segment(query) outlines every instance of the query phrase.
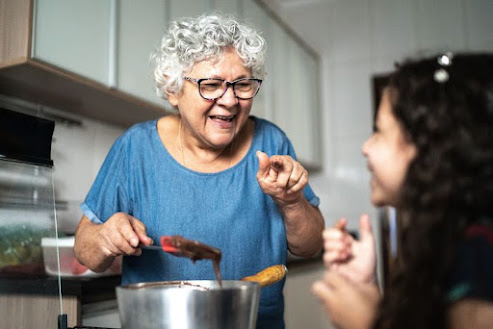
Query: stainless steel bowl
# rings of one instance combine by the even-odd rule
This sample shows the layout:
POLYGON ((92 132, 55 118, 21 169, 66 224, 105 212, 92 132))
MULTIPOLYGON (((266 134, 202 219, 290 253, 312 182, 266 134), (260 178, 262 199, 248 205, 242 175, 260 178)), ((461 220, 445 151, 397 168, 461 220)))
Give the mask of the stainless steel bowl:
POLYGON ((117 287, 116 292, 120 318, 123 329, 251 329, 255 329, 260 293, 260 285, 255 282, 233 281, 223 281, 221 288, 215 280, 195 280, 191 281, 167 281, 131 284, 117 287))

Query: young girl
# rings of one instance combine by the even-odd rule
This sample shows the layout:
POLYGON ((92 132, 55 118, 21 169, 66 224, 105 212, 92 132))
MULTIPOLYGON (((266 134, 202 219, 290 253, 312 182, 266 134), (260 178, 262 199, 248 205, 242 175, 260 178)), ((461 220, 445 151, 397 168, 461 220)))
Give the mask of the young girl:
POLYGON ((445 55, 402 64, 391 76, 388 87, 384 90, 377 116, 375 131, 362 147, 371 175, 371 200, 375 206, 395 206, 399 215, 399 232, 398 255, 395 269, 391 274, 390 283, 381 297, 375 282, 375 244, 368 217, 364 214, 360 220, 361 239, 355 240, 345 232, 345 220, 338 221, 337 227, 324 231, 325 249, 324 259, 327 269, 324 279, 313 284, 312 290, 322 301, 335 325, 343 329, 370 328, 455 328, 493 328, 493 54, 451 55, 445 55))

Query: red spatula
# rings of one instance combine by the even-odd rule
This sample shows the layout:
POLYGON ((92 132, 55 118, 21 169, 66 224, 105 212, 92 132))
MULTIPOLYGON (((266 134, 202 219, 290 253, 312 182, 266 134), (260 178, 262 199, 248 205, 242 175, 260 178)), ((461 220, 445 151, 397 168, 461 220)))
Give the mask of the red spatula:
POLYGON ((175 235, 173 236, 161 236, 160 241, 162 246, 145 246, 141 245, 140 247, 145 249, 156 250, 161 250, 174 255, 174 256, 190 258, 193 261, 204 259, 209 259, 213 260, 220 261, 221 257, 221 251, 218 249, 200 242, 198 241, 186 239, 179 235, 175 235))

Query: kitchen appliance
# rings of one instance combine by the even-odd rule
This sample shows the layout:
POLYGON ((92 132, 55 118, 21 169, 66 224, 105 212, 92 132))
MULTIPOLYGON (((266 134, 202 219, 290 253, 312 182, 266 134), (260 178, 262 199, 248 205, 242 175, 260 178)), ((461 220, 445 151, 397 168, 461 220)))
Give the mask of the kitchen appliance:
POLYGON ((195 281, 180 281, 141 283, 117 287, 116 290, 122 329, 224 329, 228 328, 243 329, 255 329, 260 293, 260 285, 255 282, 233 281, 223 281, 221 288, 216 280, 197 280, 195 281))
POLYGON ((139 283, 116 287, 116 293, 121 323, 123 329, 219 329, 233 328, 238 329, 255 329, 261 287, 273 284, 283 279, 288 271, 284 265, 273 265, 253 275, 245 277, 240 280, 228 280, 220 282, 213 280, 171 281, 139 283))
POLYGON ((41 244, 41 237, 55 237, 55 215, 53 177, 53 164, 50 157, 51 149, 51 139, 55 122, 0 108, 0 253, 0 272, 3 276, 15 273, 19 274, 34 275, 44 274, 41 244))
POLYGON ((45 276, 41 243, 43 237, 57 237, 53 177, 53 163, 51 159, 51 145, 54 126, 53 121, 10 110, 0 107, 0 306, 0 317, 2 321, 2 328, 32 328, 43 320, 43 326, 53 327, 63 310, 60 288, 60 281, 44 280, 45 276))

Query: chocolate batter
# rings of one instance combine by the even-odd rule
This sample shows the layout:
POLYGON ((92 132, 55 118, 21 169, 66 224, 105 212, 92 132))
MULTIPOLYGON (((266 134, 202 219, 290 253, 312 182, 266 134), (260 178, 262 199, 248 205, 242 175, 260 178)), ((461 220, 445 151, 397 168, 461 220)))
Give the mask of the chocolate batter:
POLYGON ((222 280, 219 266, 221 258, 221 251, 218 249, 202 243, 197 241, 191 240, 186 239, 179 235, 163 237, 162 236, 161 243, 164 247, 166 245, 176 248, 178 251, 174 255, 178 256, 190 258, 193 262, 204 259, 209 259, 212 261, 216 277, 218 282, 221 287, 222 285, 222 280))

